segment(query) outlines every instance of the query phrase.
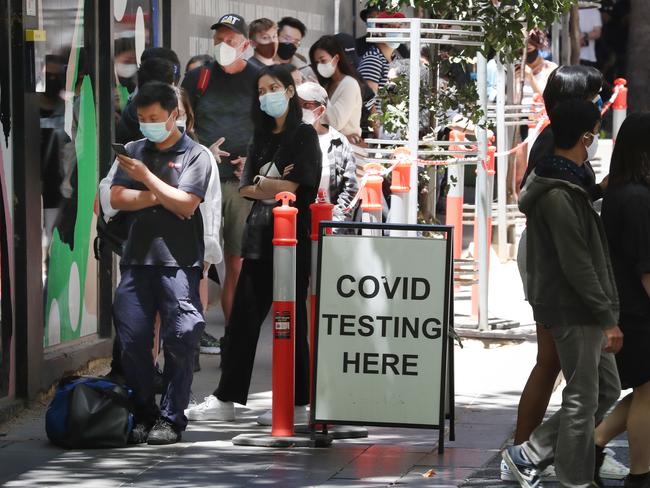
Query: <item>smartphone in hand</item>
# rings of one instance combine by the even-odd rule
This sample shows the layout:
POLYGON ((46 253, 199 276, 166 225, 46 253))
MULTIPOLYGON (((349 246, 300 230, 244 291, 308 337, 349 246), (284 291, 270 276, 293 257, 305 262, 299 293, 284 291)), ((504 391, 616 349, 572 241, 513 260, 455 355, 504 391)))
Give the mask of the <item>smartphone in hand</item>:
POLYGON ((116 153, 123 156, 130 157, 130 156, 126 149, 124 145, 119 143, 111 143, 111 145, 115 153, 116 153))

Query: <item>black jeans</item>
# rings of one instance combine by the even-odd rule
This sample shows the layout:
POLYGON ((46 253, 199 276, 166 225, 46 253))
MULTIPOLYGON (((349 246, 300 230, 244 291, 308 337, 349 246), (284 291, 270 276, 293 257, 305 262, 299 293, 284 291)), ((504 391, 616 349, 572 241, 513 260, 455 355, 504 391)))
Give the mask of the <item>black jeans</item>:
MULTIPOLYGON (((213 394, 222 401, 231 401, 246 405, 260 330, 273 302, 273 260, 264 260, 244 259, 235 294, 230 320, 225 332, 224 343, 222 347, 221 376, 219 385, 213 394)), ((307 310, 306 303, 310 270, 308 255, 299 251, 296 264, 295 371, 295 405, 309 405, 309 355, 307 310)))

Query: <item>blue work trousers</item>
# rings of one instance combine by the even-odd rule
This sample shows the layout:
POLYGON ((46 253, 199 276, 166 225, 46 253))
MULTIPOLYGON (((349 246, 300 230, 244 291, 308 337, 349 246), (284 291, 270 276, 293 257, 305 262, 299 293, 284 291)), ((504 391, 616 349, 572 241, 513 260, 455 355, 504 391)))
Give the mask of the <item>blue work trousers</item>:
POLYGON ((177 430, 184 430, 188 422, 183 411, 188 406, 193 375, 193 357, 205 325, 199 294, 199 284, 202 274, 200 268, 153 266, 122 266, 121 271, 121 280, 115 294, 113 309, 116 328, 122 348, 121 361, 127 385, 133 388, 136 422, 153 422, 159 414, 174 423, 177 430), (161 318, 161 332, 165 361, 163 374, 166 390, 161 398, 160 413, 156 405, 153 387, 154 365, 152 354, 154 336, 154 324, 157 312, 161 318))

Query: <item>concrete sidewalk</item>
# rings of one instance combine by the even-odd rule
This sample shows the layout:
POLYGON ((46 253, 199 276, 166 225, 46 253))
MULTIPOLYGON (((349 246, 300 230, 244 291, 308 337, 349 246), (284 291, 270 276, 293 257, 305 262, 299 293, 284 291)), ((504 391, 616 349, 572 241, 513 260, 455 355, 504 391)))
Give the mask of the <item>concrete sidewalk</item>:
MULTIPOLYGON (((236 423, 208 422, 191 423, 180 444, 162 447, 141 446, 108 450, 65 451, 49 444, 44 431, 44 405, 36 406, 11 423, 0 427, 0 483, 7 487, 63 486, 106 487, 129 486, 175 486, 179 487, 218 486, 384 486, 394 484, 413 486, 460 486, 494 458, 512 433, 520 391, 535 358, 535 344, 530 342, 488 346, 478 340, 464 341, 464 348, 456 347, 456 374, 457 408, 456 441, 447 444, 444 456, 437 455, 437 431, 412 429, 369 428, 369 436, 365 439, 335 441, 331 448, 310 449, 300 448, 278 450, 236 447, 229 440, 242 432, 258 432, 263 429, 255 423, 256 417, 270 407, 271 361, 271 334, 268 322, 260 339, 249 405, 237 409, 236 423), (426 478, 421 475, 430 470, 433 476, 426 478)), ((201 355, 202 371, 195 376, 193 391, 199 401, 213 390, 219 378, 219 356, 201 355)), ((210 332, 219 337, 220 312, 214 307, 210 313, 210 332)))
MULTIPOLYGON (((241 433, 264 431, 254 420, 271 406, 271 361, 272 341, 270 321, 265 324, 260 338, 248 406, 237 408, 237 422, 191 422, 181 444, 161 447, 140 446, 108 450, 65 451, 49 444, 44 431, 45 405, 36 405, 9 424, 0 425, 0 485, 10 487, 58 487, 77 486, 99 488, 126 486, 153 487, 324 486, 370 487, 395 485, 452 487, 464 485, 490 487, 516 486, 499 480, 500 448, 511 442, 519 396, 536 357, 532 316, 523 296, 515 262, 500 264, 494 258, 490 281, 490 315, 522 323, 517 329, 479 333, 467 329, 460 334, 475 337, 463 340, 463 348, 456 346, 456 441, 447 442, 444 455, 437 455, 438 431, 413 429, 368 428, 369 438, 337 441, 329 448, 266 449, 232 446, 231 439, 241 433)), ((202 370, 194 378, 193 391, 198 402, 214 390, 219 378, 219 356, 201 355, 202 370)), ((218 306, 208 312, 208 330, 218 338, 223 334, 223 319, 218 306)), ((457 314, 469 314, 471 303, 466 289, 456 299, 457 314)), ((613 445, 619 459, 627 463, 627 442, 619 438, 613 445)), ((559 390, 553 397, 549 411, 555 411, 561 398, 559 390)))

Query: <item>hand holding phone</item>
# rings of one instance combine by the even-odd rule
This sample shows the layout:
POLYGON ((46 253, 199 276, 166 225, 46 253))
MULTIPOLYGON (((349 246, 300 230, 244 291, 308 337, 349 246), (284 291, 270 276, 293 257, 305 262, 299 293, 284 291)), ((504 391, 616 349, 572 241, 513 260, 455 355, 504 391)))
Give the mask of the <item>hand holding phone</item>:
POLYGON ((130 156, 126 149, 124 145, 119 143, 111 143, 111 145, 115 153, 123 156, 130 157, 130 156))

